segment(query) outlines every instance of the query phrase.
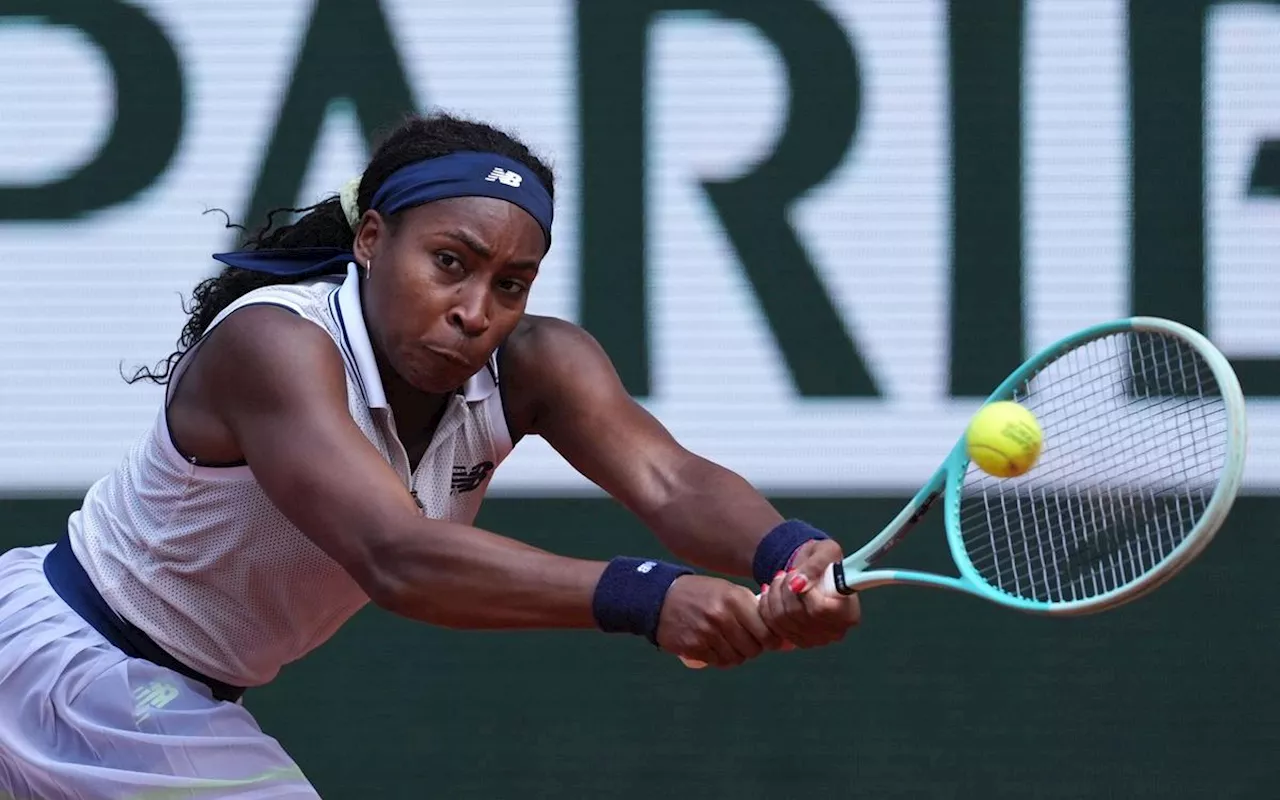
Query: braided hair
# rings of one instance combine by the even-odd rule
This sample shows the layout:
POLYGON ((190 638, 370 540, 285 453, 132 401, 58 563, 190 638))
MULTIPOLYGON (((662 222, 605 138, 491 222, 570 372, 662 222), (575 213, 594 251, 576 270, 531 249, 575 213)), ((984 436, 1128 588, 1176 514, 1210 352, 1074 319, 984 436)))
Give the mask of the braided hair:
MULTIPOLYGON (((515 137, 490 125, 444 113, 410 116, 387 134, 362 174, 356 199, 359 212, 363 213, 386 178, 407 164, 464 151, 492 152, 526 164, 554 198, 553 171, 515 137)), ((252 290, 270 285, 293 283, 306 278, 276 275, 226 266, 220 273, 197 284, 186 307, 189 313, 174 350, 155 369, 139 368, 127 382, 146 380, 165 385, 181 356, 201 338, 217 315, 234 301, 252 290)), ((337 196, 307 207, 298 209, 282 208, 271 211, 264 225, 245 241, 244 249, 323 247, 352 248, 355 236, 337 196), (291 224, 275 225, 279 214, 302 214, 291 224)), ((387 221, 393 228, 396 223, 394 214, 387 221)))

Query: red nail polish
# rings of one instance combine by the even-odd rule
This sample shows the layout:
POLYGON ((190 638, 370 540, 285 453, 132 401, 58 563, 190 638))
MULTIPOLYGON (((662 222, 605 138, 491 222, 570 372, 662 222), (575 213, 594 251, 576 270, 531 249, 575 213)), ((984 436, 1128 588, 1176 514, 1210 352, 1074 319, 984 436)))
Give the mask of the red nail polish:
POLYGON ((805 590, 809 584, 804 575, 797 575, 789 581, 789 587, 793 593, 799 593, 805 590))

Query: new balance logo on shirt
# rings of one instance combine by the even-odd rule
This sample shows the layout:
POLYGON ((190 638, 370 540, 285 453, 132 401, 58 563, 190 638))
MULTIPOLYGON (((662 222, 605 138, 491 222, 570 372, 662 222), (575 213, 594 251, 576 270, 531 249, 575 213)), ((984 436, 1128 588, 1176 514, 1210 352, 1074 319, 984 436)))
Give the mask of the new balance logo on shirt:
POLYGON ((456 494, 469 492, 477 489, 495 467, 494 463, 486 460, 470 468, 455 465, 452 470, 451 493, 456 494))
POLYGON ((519 187, 522 182, 522 176, 517 172, 501 168, 495 167, 484 180, 491 182, 497 181, 512 187, 519 187))

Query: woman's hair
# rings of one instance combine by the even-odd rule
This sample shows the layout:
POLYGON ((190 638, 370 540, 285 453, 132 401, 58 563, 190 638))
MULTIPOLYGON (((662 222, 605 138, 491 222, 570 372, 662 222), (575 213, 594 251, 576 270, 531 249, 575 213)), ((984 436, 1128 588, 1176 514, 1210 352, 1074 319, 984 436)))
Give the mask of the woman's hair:
MULTIPOLYGON (((428 116, 411 115, 389 132, 375 152, 360 181, 357 199, 358 210, 363 213, 386 178, 407 164, 464 151, 492 152, 513 159, 530 168, 554 198, 554 173, 517 138, 486 124, 439 112, 428 116)), ((139 368, 128 382, 149 380, 160 385, 168 382, 172 370, 184 353, 199 340, 215 317, 232 302, 252 290, 269 285, 294 283, 302 279, 227 267, 216 276, 200 282, 192 292, 188 316, 174 351, 154 369, 139 368)), ((337 195, 312 206, 299 209, 282 208, 271 211, 263 227, 247 239, 243 249, 322 247, 352 248, 355 237, 337 195), (292 224, 274 225, 277 214, 302 214, 292 224)), ((394 226, 394 215, 387 221, 394 226)))

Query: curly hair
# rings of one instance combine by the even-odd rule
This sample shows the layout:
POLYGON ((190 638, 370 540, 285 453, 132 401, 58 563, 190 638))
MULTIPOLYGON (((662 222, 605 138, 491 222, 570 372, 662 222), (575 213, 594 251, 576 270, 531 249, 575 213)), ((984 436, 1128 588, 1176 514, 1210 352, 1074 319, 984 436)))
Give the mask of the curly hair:
MULTIPOLYGON (((529 166, 554 198, 554 177, 551 169, 517 138, 488 124, 445 113, 411 115, 388 133, 373 155, 360 180, 356 204, 362 214, 386 178, 407 164, 464 151, 494 152, 529 166)), ((174 350, 154 369, 140 367, 127 382, 145 380, 166 385, 179 359, 203 336, 216 316, 234 301, 252 290, 271 285, 294 283, 307 278, 274 275, 226 266, 220 273, 197 284, 185 309, 189 313, 174 350)), ((279 208, 270 212, 264 225, 245 241, 244 249, 323 247, 351 248, 355 237, 337 196, 305 208, 279 208), (276 216, 283 214, 302 214, 293 223, 276 226, 276 216)), ((394 227, 395 215, 387 220, 394 227)))

